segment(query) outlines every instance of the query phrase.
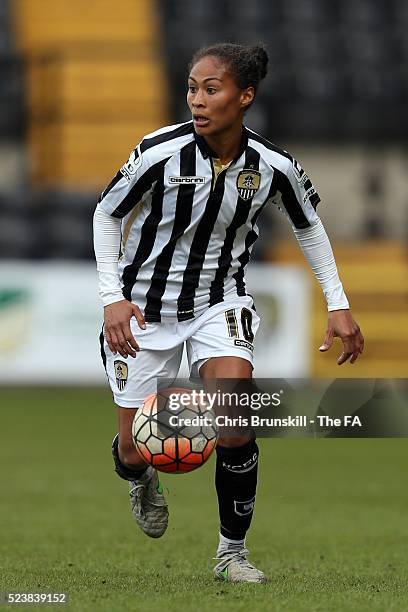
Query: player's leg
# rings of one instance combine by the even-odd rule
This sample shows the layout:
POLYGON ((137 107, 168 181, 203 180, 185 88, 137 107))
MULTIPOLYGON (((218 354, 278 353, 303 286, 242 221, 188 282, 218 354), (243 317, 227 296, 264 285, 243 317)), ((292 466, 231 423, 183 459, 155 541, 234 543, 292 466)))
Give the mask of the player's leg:
MULTIPOLYGON (((259 452, 255 439, 250 429, 246 426, 232 430, 228 428, 221 430, 216 450, 217 455, 215 480, 218 499, 220 522, 219 546, 217 552, 218 563, 214 569, 215 577, 233 582, 266 582, 264 574, 246 561, 248 553, 245 544, 245 537, 250 526, 254 510, 257 482, 258 456, 259 452)), ((214 390, 221 385, 224 392, 230 393, 237 388, 238 382, 241 390, 250 391, 252 378, 252 343, 259 324, 259 319, 254 311, 239 299, 236 308, 229 308, 219 313, 219 306, 212 318, 208 314, 206 320, 190 341, 189 347, 191 362, 202 378, 208 391, 214 390)), ((225 414, 223 406, 217 406, 216 412, 225 414)), ((238 405, 235 412, 240 413, 238 405)))
POLYGON ((138 472, 143 472, 148 466, 138 452, 134 443, 132 433, 132 426, 135 415, 137 411, 137 408, 123 408, 118 406, 117 410, 118 416, 118 430, 119 432, 117 437, 118 455, 122 464, 131 470, 138 472))
POLYGON ((112 445, 112 452, 116 473, 125 480, 129 481, 129 492, 132 514, 137 523, 144 533, 153 538, 161 537, 167 529, 168 521, 168 509, 163 492, 163 488, 159 480, 157 472, 153 467, 147 465, 140 457, 133 442, 131 430, 134 417, 138 409, 118 407, 119 432, 114 438, 112 445))
MULTIPOLYGON (((226 393, 231 393, 237 390, 239 382, 239 387, 243 392, 244 386, 244 381, 251 381, 253 367, 251 362, 241 357, 231 356, 216 357, 205 360, 203 364, 199 366, 199 373, 201 378, 205 383, 206 388, 209 392, 214 391, 222 387, 220 390, 226 393)), ((239 447, 249 442, 253 436, 249 427, 224 427, 220 430, 218 438, 217 446, 229 448, 239 447)), ((217 405, 216 409, 218 413, 222 412, 221 407, 217 405)), ((233 416, 234 408, 227 410, 233 416)))
MULTIPOLYGON (((220 525, 219 545, 216 556, 218 563, 213 572, 217 578, 234 582, 266 582, 265 575, 246 560, 248 553, 245 543, 246 534, 250 527, 255 504, 257 481, 258 458, 259 452, 255 439, 250 432, 229 431, 231 435, 227 433, 219 438, 216 449, 217 456, 215 481, 219 507, 220 525)), ((249 384, 252 376, 252 363, 241 358, 228 356, 209 359, 200 369, 200 375, 211 389, 214 380, 222 381, 221 386, 227 392, 232 392, 238 380, 242 382, 247 380, 249 384), (228 386, 227 378, 231 378, 231 385, 228 386)))
POLYGON ((105 340, 102 344, 102 353, 109 381, 118 410, 119 433, 115 436, 112 446, 112 453, 117 474, 129 482, 130 500, 132 513, 137 523, 146 534, 155 538, 160 537, 165 532, 168 522, 168 510, 156 469, 146 465, 139 455, 133 442, 132 429, 133 420, 137 410, 151 393, 157 393, 157 377, 173 378, 177 375, 182 353, 182 346, 175 345, 174 336, 170 335, 173 346, 162 351, 146 348, 150 345, 157 346, 157 334, 161 333, 162 343, 169 339, 166 329, 150 325, 147 334, 139 333, 138 341, 141 349, 136 358, 123 359, 111 353, 105 340))

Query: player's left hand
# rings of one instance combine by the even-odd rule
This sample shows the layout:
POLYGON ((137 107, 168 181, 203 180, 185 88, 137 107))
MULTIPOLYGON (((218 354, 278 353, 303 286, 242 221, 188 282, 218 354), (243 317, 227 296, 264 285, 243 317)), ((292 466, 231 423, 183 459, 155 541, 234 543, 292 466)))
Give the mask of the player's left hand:
POLYGON ((359 327, 352 317, 350 310, 338 310, 329 312, 327 332, 323 344, 318 348, 322 352, 329 350, 332 345, 334 337, 340 337, 343 343, 343 351, 337 361, 337 365, 341 365, 350 359, 350 363, 354 363, 358 357, 363 351, 364 345, 364 339, 359 327))

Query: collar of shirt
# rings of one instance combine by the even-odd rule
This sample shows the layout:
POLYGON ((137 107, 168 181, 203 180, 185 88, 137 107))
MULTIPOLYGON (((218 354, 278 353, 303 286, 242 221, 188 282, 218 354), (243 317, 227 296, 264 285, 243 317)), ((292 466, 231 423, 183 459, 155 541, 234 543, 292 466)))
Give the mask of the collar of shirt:
MULTIPOLYGON (((203 137, 199 135, 194 131, 194 134, 197 145, 199 147, 200 151, 204 158, 212 157, 218 159, 219 157, 209 146, 203 137)), ((245 126, 243 126, 242 134, 241 139, 239 151, 235 158, 229 163, 236 162, 239 157, 243 154, 246 149, 248 145, 248 134, 247 130, 245 126)))

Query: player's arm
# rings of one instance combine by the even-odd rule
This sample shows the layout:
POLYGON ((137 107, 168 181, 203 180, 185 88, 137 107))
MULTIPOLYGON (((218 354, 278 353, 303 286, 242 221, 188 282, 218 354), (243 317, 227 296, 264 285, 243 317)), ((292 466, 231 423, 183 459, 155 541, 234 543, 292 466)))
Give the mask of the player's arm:
POLYGON ((110 349, 115 355, 118 351, 124 358, 130 355, 134 358, 139 348, 130 328, 130 319, 135 316, 141 329, 145 328, 144 318, 138 306, 123 298, 118 270, 118 260, 121 237, 121 220, 112 217, 97 206, 94 216, 94 246, 97 265, 99 284, 99 292, 104 308, 104 333, 110 349))
POLYGON ((323 352, 328 350, 332 345, 334 337, 339 337, 343 344, 343 350, 337 361, 339 366, 349 360, 353 364, 364 349, 364 339, 358 325, 353 318, 349 308, 349 304, 341 282, 330 242, 322 222, 315 210, 320 199, 309 178, 296 160, 292 160, 278 182, 278 205, 284 211, 291 222, 295 236, 322 289, 327 302, 328 314, 328 324, 325 338, 319 350, 323 352))
POLYGON ((358 325, 354 320, 349 309, 349 304, 340 279, 330 242, 321 220, 319 218, 311 227, 298 229, 294 228, 294 232, 299 244, 317 279, 322 289, 326 299, 328 311, 328 325, 325 338, 319 350, 323 352, 328 350, 332 345, 334 337, 340 337, 343 343, 343 350, 337 361, 339 366, 350 359, 350 363, 354 363, 364 348, 364 339, 358 325))
POLYGON ((93 227, 94 239, 94 247, 97 264, 99 287, 99 293, 104 309, 104 333, 110 349, 115 355, 118 351, 124 358, 130 355, 134 358, 139 347, 131 331, 130 320, 134 315, 137 320, 140 328, 145 329, 145 323, 144 318, 138 306, 123 298, 122 290, 118 270, 118 262, 121 239, 121 220, 125 215, 130 213, 135 203, 139 202, 146 190, 150 188, 151 182, 148 163, 143 159, 139 147, 131 155, 128 161, 120 170, 102 194, 95 211, 93 227))

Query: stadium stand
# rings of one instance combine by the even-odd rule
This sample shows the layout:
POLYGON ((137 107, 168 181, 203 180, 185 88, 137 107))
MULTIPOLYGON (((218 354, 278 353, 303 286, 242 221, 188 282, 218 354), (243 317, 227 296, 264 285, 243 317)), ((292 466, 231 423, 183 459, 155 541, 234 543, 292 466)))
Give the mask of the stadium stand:
POLYGON ((14 44, 10 26, 10 6, 8 0, 3 0, 0 4, 0 135, 3 142, 7 140, 11 141, 15 140, 19 140, 23 137, 25 125, 24 116, 24 84, 22 68, 22 63, 15 53, 14 44))
MULTIPOLYGON (((392 241, 376 241, 371 243, 349 244, 334 243, 334 251, 341 270, 341 276, 355 315, 367 339, 364 356, 359 362, 357 375, 362 378, 376 376, 395 378, 405 377, 408 370, 408 254, 406 245, 392 241)), ((321 290, 312 278, 313 292, 312 304, 311 308, 313 321, 310 348, 310 357, 314 375, 323 378, 328 376, 349 377, 354 374, 348 370, 337 368, 334 373, 332 361, 317 351, 322 342, 327 320, 327 313, 321 290)), ((293 242, 281 241, 271 248, 270 258, 281 263, 292 264, 302 267, 312 276, 300 251, 293 242)), ((331 351, 338 350, 339 345, 331 351)))
POLYGON ((84 4, 81 0, 36 0, 16 0, 13 4, 13 22, 18 48, 25 62, 27 73, 27 100, 29 112, 29 144, 31 151, 31 178, 37 185, 77 189, 99 187, 109 180, 114 169, 122 164, 127 154, 144 134, 167 122, 167 104, 161 55, 156 43, 159 38, 154 4, 147 0, 125 0, 118 6, 108 0, 84 4))
MULTIPOLYGON (((407 217, 402 218, 395 201, 387 203, 385 165, 393 178, 393 191, 406 207, 406 189, 400 177, 406 174, 406 158, 394 152, 403 147, 408 135, 408 70, 408 3, 404 0, 250 0, 123 0, 119 5, 107 0, 85 3, 80 0, 1 0, 0 5, 0 145, 28 143, 27 161, 22 164, 18 183, 7 186, 8 194, 0 192, 0 257, 14 259, 93 259, 90 225, 96 199, 126 155, 142 135, 167 123, 189 119, 184 97, 187 63, 198 46, 222 40, 266 43, 271 60, 267 86, 261 88, 257 104, 251 112, 250 125, 291 150, 319 145, 323 151, 340 146, 339 161, 348 155, 350 164, 340 166, 343 176, 355 159, 355 145, 363 147, 367 154, 366 168, 358 169, 361 185, 347 187, 357 198, 347 203, 347 216, 356 221, 357 202, 361 210, 360 222, 347 229, 360 239, 359 246, 335 244, 335 252, 356 316, 370 340, 357 375, 405 376, 408 364, 407 343, 408 270, 406 240, 407 217), (384 146, 395 147, 387 160, 383 159, 384 146), (400 241, 383 241, 386 236, 398 236, 400 241)), ((264 242, 256 244, 255 257, 305 266, 294 241, 276 240, 271 247, 268 242, 276 230, 274 218, 263 216, 264 242)), ((317 352, 327 317, 318 285, 313 293, 312 370, 318 377, 333 373, 331 362, 317 352)), ((326 191, 332 185, 335 207, 344 205, 336 181, 336 166, 327 170, 322 157, 326 191)))
MULTIPOLYGON (((168 67, 176 86, 170 90, 175 93, 185 81, 185 67, 193 51, 200 45, 222 40, 246 42, 266 42, 271 60, 271 70, 267 88, 261 90, 258 103, 262 117, 258 120, 275 139, 352 142, 402 141, 408 135, 408 120, 405 110, 407 102, 407 78, 399 58, 406 59, 407 47, 405 32, 407 9, 401 0, 358 0, 354 2, 315 0, 300 2, 293 0, 259 0, 249 3, 238 0, 218 3, 202 0, 160 1, 168 67)), ((173 114, 178 117, 187 115, 181 98, 172 99, 173 114)))
POLYGON ((75 259, 90 260, 93 256, 93 247, 90 232, 96 197, 93 193, 76 193, 48 189, 17 193, 12 197, 8 194, 0 197, 0 258, 15 259, 75 259))

